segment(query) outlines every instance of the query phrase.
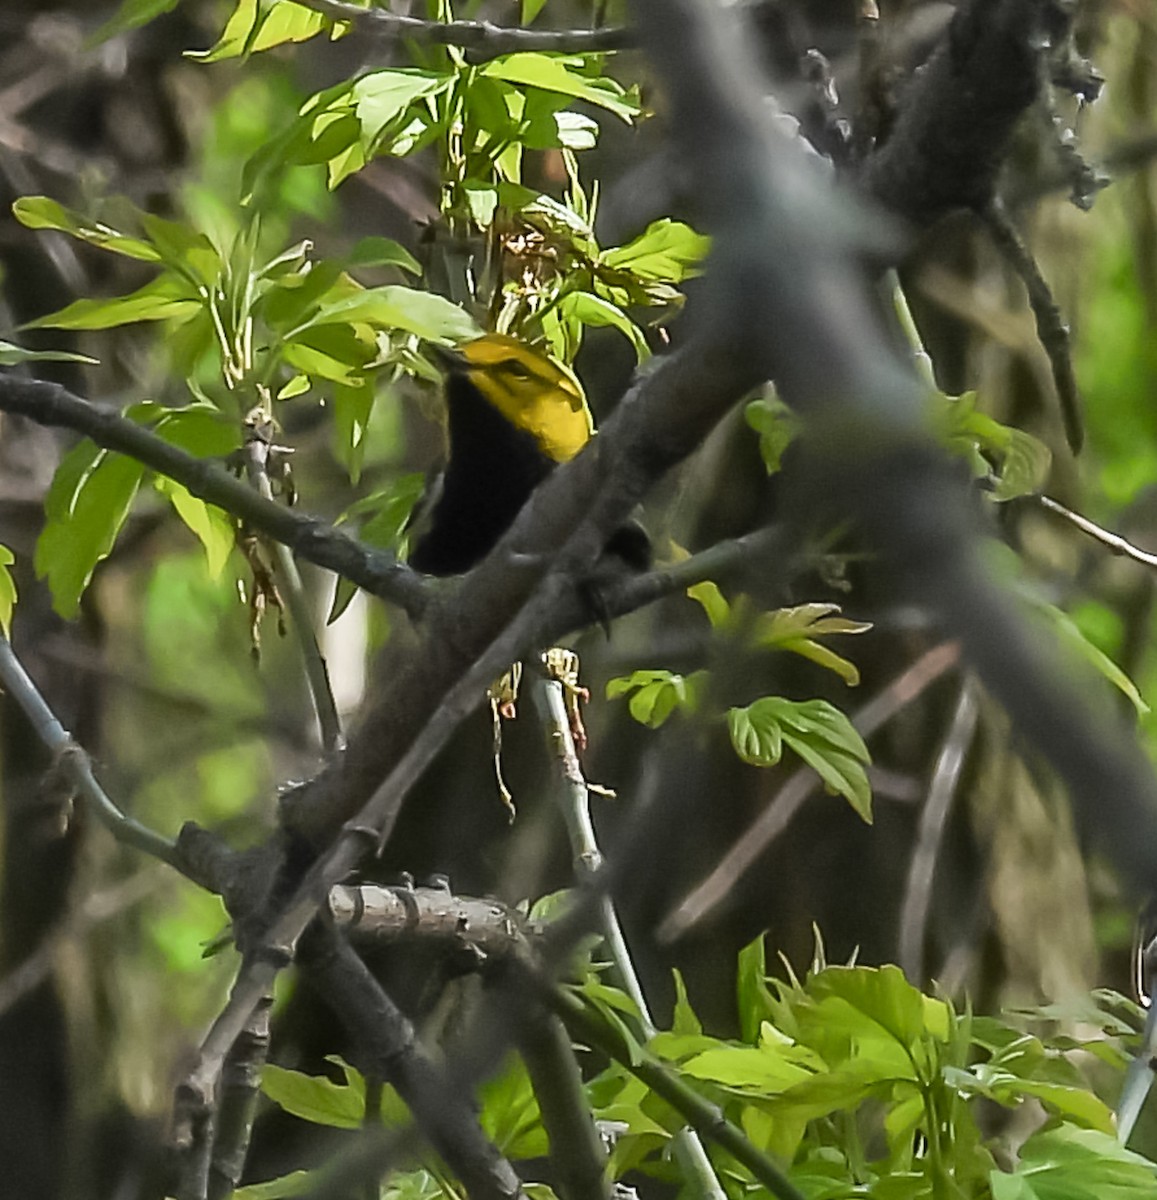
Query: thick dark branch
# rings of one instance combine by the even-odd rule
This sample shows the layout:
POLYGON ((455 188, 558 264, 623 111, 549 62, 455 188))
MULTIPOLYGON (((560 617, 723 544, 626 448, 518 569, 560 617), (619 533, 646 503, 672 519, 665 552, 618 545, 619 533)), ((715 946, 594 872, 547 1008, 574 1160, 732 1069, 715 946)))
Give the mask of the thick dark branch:
POLYGON ((338 21, 351 23, 360 31, 391 40, 405 38, 424 45, 454 46, 469 51, 470 62, 479 62, 503 55, 519 52, 583 53, 625 49, 637 45, 637 35, 631 28, 609 27, 597 29, 547 30, 498 26, 488 21, 459 20, 447 23, 394 14, 381 8, 366 9, 342 0, 294 0, 300 5, 338 21))
POLYGON ((976 0, 959 6, 943 39, 925 66, 912 79, 902 97, 899 116, 886 143, 867 159, 861 179, 865 192, 891 212, 923 227, 956 208, 983 209, 991 199, 1013 128, 1038 95, 1042 78, 1041 57, 1051 38, 1061 32, 1060 6, 1053 0, 976 0))
POLYGON ((59 385, 0 374, 0 411, 19 414, 45 426, 69 428, 88 437, 104 448, 129 455, 153 470, 179 482, 195 496, 239 518, 256 531, 291 548, 300 557, 343 576, 373 594, 398 604, 412 615, 420 614, 428 596, 420 576, 388 554, 374 549, 318 519, 299 514, 257 493, 215 460, 196 458, 114 411, 76 397, 59 385))
POLYGON ((522 1184, 511 1165, 485 1136, 472 1109, 470 1097, 430 1059, 418 1042, 410 1021, 399 1011, 349 944, 335 930, 318 925, 302 947, 301 966, 354 1040, 361 1068, 393 1084, 431 1144, 459 1178, 472 1200, 526 1200, 522 1184))
MULTIPOLYGON (((822 197, 784 144, 760 132, 755 97, 744 93, 745 47, 731 20, 698 0, 636 0, 636 11, 667 89, 685 154, 697 164, 696 178, 710 184, 702 204, 714 214, 716 302, 744 358, 773 361, 782 396, 808 422, 794 511, 836 519, 854 516, 878 550, 897 595, 934 613, 1023 734, 1062 776, 1073 797, 1079 826, 1106 847, 1133 885, 1149 890, 1157 881, 1157 791, 1151 768, 1096 681, 1058 657, 1055 646, 1029 633, 1009 598, 992 583, 977 553, 978 537, 958 477, 919 429, 924 402, 922 385, 882 341, 855 267, 855 222, 822 197)), ((923 147, 936 163, 935 139, 986 137, 970 157, 981 173, 998 158, 1011 125, 1012 104, 991 106, 981 91, 1029 102, 1036 89, 1035 51, 1052 7, 1039 0, 974 0, 957 11, 951 34, 914 87, 942 77, 967 101, 923 147), (1020 67, 1022 78, 1011 85, 992 78, 1020 67)))

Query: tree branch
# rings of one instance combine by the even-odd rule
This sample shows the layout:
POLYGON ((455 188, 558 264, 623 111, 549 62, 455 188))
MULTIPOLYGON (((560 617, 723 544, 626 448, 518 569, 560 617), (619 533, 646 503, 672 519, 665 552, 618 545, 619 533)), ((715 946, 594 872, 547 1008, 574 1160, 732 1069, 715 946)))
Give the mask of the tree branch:
POLYGON ((301 6, 338 21, 350 23, 364 33, 391 40, 404 38, 425 45, 453 46, 467 50, 471 62, 482 62, 502 55, 520 52, 582 53, 627 49, 637 44, 637 36, 631 28, 609 27, 598 29, 561 31, 502 27, 487 21, 464 20, 443 22, 393 14, 381 8, 365 8, 338 0, 294 0, 301 6))
POLYGON ((388 554, 364 545, 352 536, 316 518, 304 516, 258 494, 216 461, 196 458, 111 409, 100 407, 76 396, 57 384, 20 378, 0 372, 0 410, 22 415, 44 426, 69 428, 86 436, 104 448, 129 455, 156 472, 178 481, 197 497, 236 516, 257 531, 289 547, 302 558, 348 578, 372 594, 394 602, 414 617, 421 613, 429 594, 420 576, 388 554))
POLYGON ((37 735, 53 756, 53 767, 86 802, 93 815, 119 841, 166 863, 187 876, 189 868, 183 861, 175 843, 124 814, 109 797, 96 779, 90 758, 63 727, 21 664, 7 638, 0 635, 0 684, 5 692, 12 697, 25 714, 37 735))
POLYGON ((419 1128, 462 1183, 471 1200, 527 1200, 522 1184, 512 1166, 484 1135, 473 1112, 468 1093, 436 1065, 423 1050, 408 1019, 396 1007, 350 945, 335 930, 318 923, 302 947, 301 967, 353 1038, 363 1068, 393 1084, 413 1114, 419 1128))
POLYGON ((860 177, 865 192, 892 213, 919 226, 927 226, 950 211, 965 207, 981 212, 991 200, 1015 123, 1038 96, 1042 77, 1041 56, 1055 35, 1060 6, 1051 0, 973 0, 958 7, 939 46, 906 87, 895 124, 886 142, 867 159, 860 177))

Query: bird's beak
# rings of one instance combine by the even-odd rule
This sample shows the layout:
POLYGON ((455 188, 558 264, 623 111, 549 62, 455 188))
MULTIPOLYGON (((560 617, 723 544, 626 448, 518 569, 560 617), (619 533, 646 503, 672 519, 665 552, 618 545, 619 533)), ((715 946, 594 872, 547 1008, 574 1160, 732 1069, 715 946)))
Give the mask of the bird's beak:
POLYGON ((427 342, 426 347, 427 355, 439 369, 448 374, 454 371, 462 371, 467 365, 467 360, 457 349, 443 346, 433 342, 427 342))

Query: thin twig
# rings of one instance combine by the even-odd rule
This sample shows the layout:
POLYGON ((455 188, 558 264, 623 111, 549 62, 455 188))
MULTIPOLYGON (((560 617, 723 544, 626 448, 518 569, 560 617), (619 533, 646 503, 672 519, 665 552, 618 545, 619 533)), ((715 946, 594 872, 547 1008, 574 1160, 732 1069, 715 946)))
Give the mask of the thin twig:
POLYGON ((551 986, 542 988, 546 1001, 561 1018, 577 1039, 608 1054, 668 1103, 701 1135, 727 1151, 779 1200, 804 1200, 802 1195, 773 1160, 755 1147, 742 1131, 725 1118, 720 1108, 690 1087, 669 1068, 637 1044, 631 1044, 620 1028, 595 1018, 577 996, 561 988, 551 986))
POLYGON ((901 912, 899 943, 899 963, 909 980, 919 985, 924 979, 924 940, 938 850, 964 761, 975 732, 979 710, 977 686, 974 680, 967 678, 963 682, 953 717, 935 766, 920 820, 901 912))
POLYGON ((1039 494, 1032 497, 1041 507, 1059 516, 1087 535, 1106 547, 1112 554, 1130 559, 1151 568, 1157 568, 1157 555, 1141 549, 1120 535, 1108 530, 1082 515, 1070 509, 1047 495, 1039 494))
MULTIPOLYGON (((819 783, 819 778, 810 767, 802 767, 792 775, 760 815, 734 843, 711 874, 679 902, 664 919, 656 932, 660 942, 673 942, 714 912, 733 890, 739 880, 784 830, 819 783)), ((961 651, 956 643, 942 643, 927 652, 854 715, 853 724, 862 737, 868 737, 909 704, 928 687, 956 664, 961 651)))
MULTIPOLYGON (((559 795, 575 867, 581 883, 589 883, 601 868, 603 860, 591 820, 589 788, 581 769, 563 692, 563 684, 557 680, 544 678, 536 681, 534 697, 558 763, 562 786, 559 795)), ((640 1029, 645 1040, 650 1040, 658 1031, 653 1019, 610 893, 601 889, 598 900, 599 922, 613 967, 624 989, 638 1008, 640 1029)), ((689 1183, 699 1195, 724 1200, 725 1194, 700 1139, 693 1129, 685 1128, 674 1136, 673 1145, 689 1183)))
POLYGON ((270 1020, 273 1001, 272 994, 267 994, 256 1007, 245 1030, 233 1046, 223 1071, 221 1103, 217 1118, 208 1189, 209 1200, 228 1200, 240 1182, 248 1153, 260 1092, 260 1077, 270 1048, 270 1020))
POLYGON ((624 27, 611 27, 559 31, 499 26, 487 21, 464 20, 441 22, 394 14, 381 8, 365 8, 338 0, 294 0, 301 6, 337 21, 350 23, 363 32, 393 40, 404 38, 425 45, 454 46, 468 51, 471 62, 482 62, 502 55, 520 52, 576 53, 610 51, 630 48, 638 43, 634 30, 624 27))
POLYGON ((1070 332, 1063 320, 1051 289, 1032 254, 1011 221, 1004 205, 999 199, 993 199, 980 213, 997 249, 1023 282, 1035 321, 1039 339, 1049 361, 1059 401, 1067 442, 1074 455, 1080 452, 1084 440, 1083 404, 1073 369, 1070 332))
POLYGON ((105 792, 95 777, 90 758, 63 727, 23 667, 7 638, 0 635, 0 685, 17 703, 31 723, 36 734, 53 755, 54 767, 87 802, 93 814, 118 841, 165 862, 183 874, 188 873, 174 842, 124 814, 105 792))
MULTIPOLYGON (((293 554, 281 541, 272 541, 272 548, 281 584, 281 593, 289 610, 291 622, 317 719, 322 746, 327 754, 334 752, 343 746, 343 735, 326 663, 314 630, 313 617, 293 554)), ((274 499, 267 468, 272 428, 255 428, 251 430, 246 443, 246 467, 250 482, 264 499, 272 503, 274 499)))

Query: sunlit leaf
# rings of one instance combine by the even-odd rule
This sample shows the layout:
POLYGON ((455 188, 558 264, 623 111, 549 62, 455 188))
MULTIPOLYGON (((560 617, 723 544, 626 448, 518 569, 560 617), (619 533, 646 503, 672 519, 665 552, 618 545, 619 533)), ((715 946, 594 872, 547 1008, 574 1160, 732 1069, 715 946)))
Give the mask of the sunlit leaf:
POLYGON ((16 584, 10 569, 15 560, 13 553, 7 546, 0 544, 0 627, 5 637, 11 637, 11 620, 17 596, 16 584))
POLYGON ((44 361, 62 361, 75 362, 96 366, 99 361, 86 355, 66 351, 44 350, 29 350, 0 339, 0 366, 10 366, 25 362, 44 361))
POLYGON ((606 694, 609 699, 628 695, 628 709, 633 719, 651 728, 659 728, 676 709, 694 712, 698 702, 698 692, 703 672, 698 672, 688 677, 665 670, 639 670, 626 677, 618 677, 607 682, 606 694))
POLYGON ((287 0, 263 0, 240 0, 229 18, 219 40, 207 51, 188 52, 188 57, 205 62, 213 62, 265 50, 281 44, 306 41, 332 26, 336 37, 346 26, 287 0))
POLYGON ((641 363, 651 356, 651 352, 640 328, 622 309, 594 294, 583 291, 572 291, 566 293, 559 302, 558 307, 562 318, 570 318, 592 327, 611 327, 617 329, 627 337, 635 351, 637 361, 641 363))
POLYGON ((726 625, 731 612, 731 607, 714 581, 706 580, 687 588, 687 595, 702 606, 713 629, 720 629, 726 625))
POLYGON ((314 1124, 347 1129, 356 1129, 362 1125, 365 1111, 364 1082, 359 1085, 356 1079, 339 1084, 327 1078, 308 1075, 266 1063, 262 1070, 261 1090, 288 1113, 314 1124))
POLYGON ((440 296, 399 285, 389 285, 362 290, 322 306, 317 315, 310 321, 310 325, 348 324, 352 322, 365 322, 379 328, 405 330, 426 339, 444 341, 460 341, 479 336, 481 331, 471 316, 463 309, 440 296))
POLYGON ((166 477, 159 476, 154 479, 155 488, 167 497, 181 520, 201 542, 205 551, 208 573, 213 580, 219 578, 235 542, 235 529, 233 520, 222 510, 195 497, 182 485, 166 477))
POLYGON ((67 233, 87 243, 109 251, 144 261, 161 262, 161 256, 156 248, 144 240, 130 236, 99 222, 95 222, 45 196, 28 196, 17 199, 11 207, 17 219, 28 228, 56 230, 67 233))
POLYGON ((684 223, 665 218, 652 223, 643 234, 627 244, 604 252, 600 261, 611 267, 627 271, 640 278, 676 282, 680 282, 691 275, 706 256, 710 248, 710 238, 700 234, 684 223))
POLYGON ((187 319, 201 310, 202 304, 185 282, 167 273, 126 296, 104 299, 80 299, 55 312, 28 323, 27 328, 45 327, 84 330, 106 329, 137 322, 169 319, 180 320, 187 319))
POLYGON ((1087 638, 1076 623, 1067 613, 1051 604, 1038 604, 1037 609, 1049 620, 1062 642, 1123 693, 1141 716, 1148 714, 1150 709, 1133 680, 1107 655, 1087 638))
POLYGON ((1056 1128, 1043 1130, 1030 1137, 1020 1149, 1018 1165, 1011 1174, 993 1170, 990 1176, 993 1200, 1149 1200, 1157 1191, 1157 1166, 1149 1159, 1122 1146, 1116 1137, 1094 1130, 1064 1124, 1056 1128))
POLYGON ((68 620, 76 615, 81 597, 97 564, 108 555, 129 512, 144 472, 142 464, 124 456, 101 451, 73 489, 66 508, 51 514, 37 542, 34 563, 37 575, 47 581, 53 597, 54 608, 68 620))
POLYGON ((396 68, 372 72, 356 80, 351 91, 354 112, 361 125, 363 138, 367 146, 378 139, 386 128, 404 114, 414 101, 434 95, 450 85, 451 79, 448 75, 412 68, 396 68))
POLYGON ((870 759, 866 746, 845 715, 828 702, 820 700, 797 702, 780 697, 766 697, 743 708, 732 708, 728 714, 729 731, 734 749, 742 760, 756 766, 771 766, 779 761, 785 743, 819 774, 828 790, 844 796, 863 820, 871 822, 871 794, 865 768, 870 759))
POLYGON ((836 673, 850 686, 858 685, 860 673, 854 664, 816 640, 834 634, 859 634, 871 629, 870 623, 858 622, 839 616, 840 606, 833 603, 814 603, 776 610, 763 614, 757 619, 752 636, 754 644, 763 648, 786 650, 800 655, 836 673))
POLYGON ((571 69, 567 64, 576 60, 549 56, 541 53, 514 53, 494 60, 481 69, 483 74, 513 83, 538 87, 580 99, 605 109, 629 123, 638 113, 639 108, 618 85, 604 77, 599 83, 571 69))

